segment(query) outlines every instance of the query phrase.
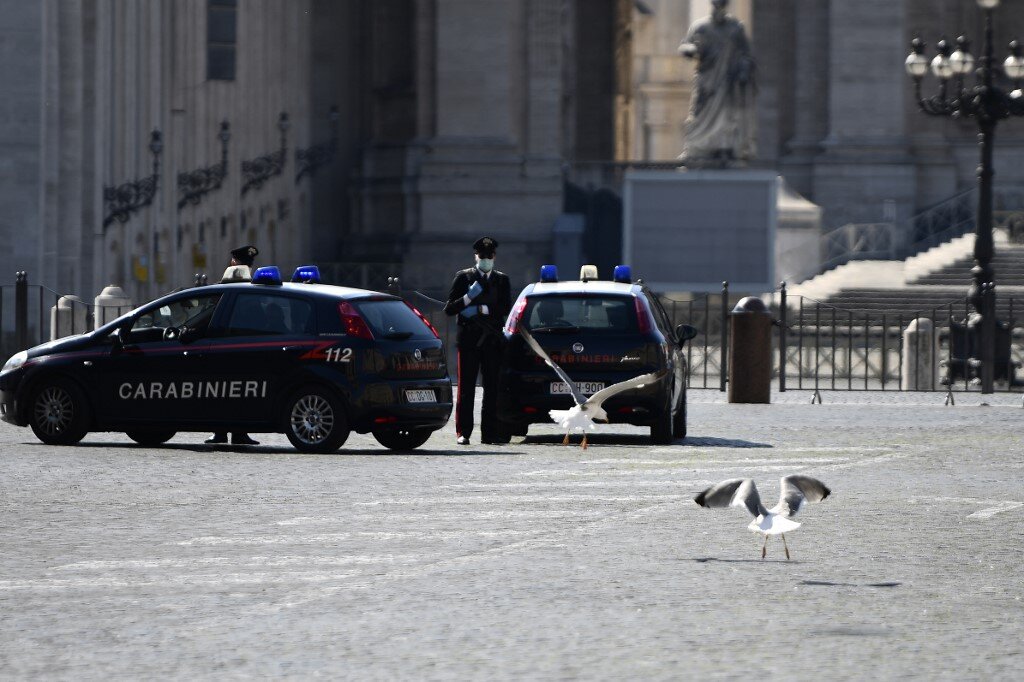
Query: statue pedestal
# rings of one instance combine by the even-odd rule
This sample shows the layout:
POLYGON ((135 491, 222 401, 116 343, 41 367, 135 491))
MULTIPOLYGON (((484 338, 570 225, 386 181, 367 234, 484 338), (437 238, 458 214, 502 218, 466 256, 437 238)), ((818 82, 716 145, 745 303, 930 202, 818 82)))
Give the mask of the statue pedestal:
POLYGON ((775 244, 778 219, 778 198, 781 179, 774 171, 737 169, 721 170, 678 170, 664 171, 631 171, 625 176, 623 216, 623 259, 648 286, 660 292, 718 292, 723 281, 729 281, 731 291, 752 294, 770 292, 775 290, 775 244))

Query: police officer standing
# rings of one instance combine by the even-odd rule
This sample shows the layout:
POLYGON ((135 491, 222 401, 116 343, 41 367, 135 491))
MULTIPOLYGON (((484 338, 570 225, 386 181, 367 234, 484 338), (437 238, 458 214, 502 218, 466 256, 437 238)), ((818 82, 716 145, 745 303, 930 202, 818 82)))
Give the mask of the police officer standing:
POLYGON ((512 306, 510 281, 507 275, 493 269, 496 250, 498 243, 490 237, 482 237, 473 244, 476 263, 474 267, 459 271, 453 280, 445 309, 447 316, 458 315, 457 349, 458 353, 456 421, 457 444, 467 445, 474 427, 473 414, 477 373, 481 375, 483 391, 481 429, 481 442, 487 444, 500 444, 509 442, 497 416, 498 382, 504 344, 503 326, 512 306))
MULTIPOLYGON (((223 276, 221 283, 250 281, 252 277, 251 269, 258 254, 258 249, 250 244, 232 250, 230 263, 223 276)), ((231 432, 231 444, 236 445, 258 445, 259 442, 251 438, 246 432, 231 432)), ((204 442, 210 444, 227 444, 227 432, 214 432, 214 434, 204 442)))

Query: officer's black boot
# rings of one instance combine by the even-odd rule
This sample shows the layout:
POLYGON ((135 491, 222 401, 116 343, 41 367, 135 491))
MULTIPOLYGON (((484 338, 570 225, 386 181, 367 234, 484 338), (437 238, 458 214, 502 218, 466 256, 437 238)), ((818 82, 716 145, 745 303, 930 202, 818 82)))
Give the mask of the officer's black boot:
POLYGON ((243 432, 232 432, 232 445, 258 445, 259 441, 254 440, 247 434, 243 432))

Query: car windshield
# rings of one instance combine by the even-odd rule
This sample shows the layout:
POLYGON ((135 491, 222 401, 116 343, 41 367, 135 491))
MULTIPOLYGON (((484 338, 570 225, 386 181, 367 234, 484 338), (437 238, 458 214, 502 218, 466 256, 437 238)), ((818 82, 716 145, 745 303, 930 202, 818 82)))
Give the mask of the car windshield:
POLYGON ((435 338, 433 333, 405 302, 397 300, 371 300, 367 301, 359 301, 355 304, 376 338, 400 340, 426 340, 435 338))
POLYGON ((560 330, 572 331, 583 330, 593 332, 634 332, 638 330, 634 298, 625 296, 612 296, 589 295, 585 296, 544 296, 529 300, 524 315, 526 327, 532 331, 556 333, 560 330))

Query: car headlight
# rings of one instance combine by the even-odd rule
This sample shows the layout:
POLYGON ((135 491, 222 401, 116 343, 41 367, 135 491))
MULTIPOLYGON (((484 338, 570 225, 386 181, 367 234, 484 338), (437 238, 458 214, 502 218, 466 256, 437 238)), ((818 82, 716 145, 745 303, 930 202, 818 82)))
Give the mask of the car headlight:
POLYGON ((27 361, 28 357, 27 351, 21 351, 7 360, 1 371, 4 373, 17 369, 23 365, 27 361))

